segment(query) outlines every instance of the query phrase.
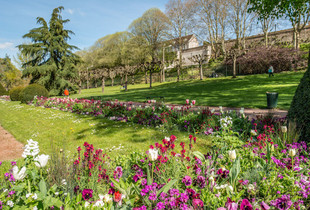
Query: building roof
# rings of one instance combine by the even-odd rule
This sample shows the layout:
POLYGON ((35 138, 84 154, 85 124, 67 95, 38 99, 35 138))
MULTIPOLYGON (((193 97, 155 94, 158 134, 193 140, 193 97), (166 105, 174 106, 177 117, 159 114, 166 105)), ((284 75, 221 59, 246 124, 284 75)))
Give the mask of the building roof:
MULTIPOLYGON (((180 38, 182 39, 181 42, 184 43, 189 42, 189 40, 193 37, 195 37, 195 35, 193 34, 189 35, 187 35, 180 38)), ((175 38, 170 40, 164 41, 164 43, 169 43, 174 45, 175 44, 179 42, 179 38, 175 38)))

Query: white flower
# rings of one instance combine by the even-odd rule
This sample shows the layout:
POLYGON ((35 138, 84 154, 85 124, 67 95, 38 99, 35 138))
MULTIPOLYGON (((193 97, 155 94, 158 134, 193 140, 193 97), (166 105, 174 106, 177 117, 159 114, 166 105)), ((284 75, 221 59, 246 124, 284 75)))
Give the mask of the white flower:
POLYGON ((293 157, 296 155, 296 149, 289 149, 289 154, 292 158, 293 157))
POLYGON ((33 209, 33 210, 37 210, 38 209, 36 205, 33 209))
POLYGON ((34 156, 38 155, 39 151, 40 151, 39 149, 38 142, 31 140, 33 139, 28 139, 30 140, 27 140, 27 144, 25 146, 24 151, 22 155, 23 158, 26 158, 28 156, 34 156))
POLYGON ((90 206, 90 203, 87 201, 86 200, 84 207, 86 208, 90 206))
POLYGON ((223 189, 229 186, 227 185, 229 184, 225 184, 223 185, 219 185, 221 186, 217 185, 213 188, 220 190, 218 189, 223 189))
POLYGON ((26 174, 26 169, 25 165, 19 172, 18 166, 14 166, 13 169, 13 175, 14 179, 19 180, 21 180, 25 178, 26 174))
POLYGON ((214 185, 214 177, 212 176, 209 177, 209 183, 210 181, 211 185, 214 185))
POLYGON ((28 198, 33 194, 31 193, 27 193, 26 196, 26 198, 28 198))
POLYGON ((170 137, 165 137, 165 140, 169 142, 170 141, 170 137))
POLYGON ((222 106, 219 106, 219 109, 222 114, 223 111, 222 106))
POLYGON ((255 186, 253 184, 249 184, 247 188, 249 192, 250 191, 254 191, 255 190, 255 186))
POLYGON ((154 149, 149 149, 149 154, 148 154, 150 161, 154 161, 157 160, 158 156, 158 150, 154 149))
POLYGON ((228 151, 229 158, 232 160, 235 160, 236 158, 236 154, 235 150, 232 150, 228 151))
POLYGON ((229 186, 225 187, 232 192, 235 190, 233 188, 230 184, 229 186))
POLYGON ((55 192, 55 195, 59 195, 59 192, 55 192))
POLYGON ((33 196, 31 197, 36 200, 38 198, 36 193, 35 192, 33 196))
POLYGON ((66 179, 63 179, 62 182, 63 185, 67 185, 66 179))
POLYGON ((251 130, 251 134, 254 136, 258 135, 256 134, 258 133, 254 130, 251 130))
POLYGON ((44 154, 37 156, 34 160, 38 162, 35 162, 35 165, 38 167, 42 167, 46 166, 49 158, 49 155, 45 155, 44 154))
POLYGON ((13 201, 9 200, 8 202, 7 200, 7 205, 11 207, 11 209, 14 205, 13 201))
POLYGON ((211 113, 214 113, 215 111, 215 109, 211 109, 211 113))
POLYGON ((281 126, 281 129, 282 133, 286 133, 287 131, 287 126, 281 126))
POLYGON ((102 200, 106 203, 111 203, 112 202, 112 198, 109 194, 105 194, 102 200))
POLYGON ((244 114, 244 110, 243 106, 240 110, 240 114, 243 115, 244 114))
POLYGON ((94 205, 96 207, 103 207, 104 206, 104 202, 101 200, 97 201, 94 205))
POLYGON ((274 149, 274 145, 271 146, 271 151, 273 152, 275 148, 274 149))

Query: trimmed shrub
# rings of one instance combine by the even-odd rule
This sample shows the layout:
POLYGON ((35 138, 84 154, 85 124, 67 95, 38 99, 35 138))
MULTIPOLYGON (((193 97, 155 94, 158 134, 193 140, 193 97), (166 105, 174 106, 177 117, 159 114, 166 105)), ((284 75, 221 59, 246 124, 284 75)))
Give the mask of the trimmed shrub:
POLYGON ((3 87, 1 83, 0 84, 0 96, 3 95, 8 95, 8 93, 4 87, 3 87))
POLYGON ((34 96, 38 96, 39 97, 43 96, 44 97, 48 97, 49 95, 47 89, 45 87, 38 84, 31 84, 23 89, 20 94, 21 102, 26 103, 33 100, 34 96))
MULTIPOLYGON (((288 117, 289 121, 297 123, 296 124, 297 129, 300 133, 299 138, 299 141, 303 141, 310 142, 310 108, 309 110, 310 104, 310 57, 308 59, 308 69, 305 73, 298 86, 296 91, 292 102, 288 113, 288 117)), ((310 51, 309 50, 309 54, 310 56, 310 51)))
POLYGON ((20 95, 21 91, 25 88, 21 86, 13 88, 9 91, 9 93, 11 101, 21 101, 21 97, 20 95))

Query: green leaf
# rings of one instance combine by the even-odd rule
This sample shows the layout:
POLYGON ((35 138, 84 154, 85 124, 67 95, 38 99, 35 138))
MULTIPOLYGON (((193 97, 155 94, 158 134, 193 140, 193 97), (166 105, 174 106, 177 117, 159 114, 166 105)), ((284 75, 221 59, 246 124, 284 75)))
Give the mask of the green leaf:
POLYGON ((150 173, 149 167, 147 164, 147 184, 150 185, 152 184, 152 179, 150 173))
POLYGON ((194 151, 193 154, 195 156, 201 160, 201 161, 205 161, 205 157, 202 153, 198 151, 194 151))
POLYGON ((45 179, 41 179, 41 181, 39 183, 39 188, 41 193, 42 193, 45 197, 47 193, 47 189, 46 184, 44 180, 45 179))
POLYGON ((111 180, 115 188, 119 191, 124 195, 127 196, 126 190, 122 188, 118 182, 112 178, 109 180, 111 180))

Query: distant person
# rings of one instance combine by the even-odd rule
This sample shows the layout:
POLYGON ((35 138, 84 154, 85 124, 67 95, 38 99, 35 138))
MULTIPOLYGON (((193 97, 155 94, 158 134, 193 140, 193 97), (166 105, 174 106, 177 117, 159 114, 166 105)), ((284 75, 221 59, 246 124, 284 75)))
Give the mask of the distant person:
POLYGON ((269 76, 270 77, 275 75, 273 74, 274 72, 273 66, 270 66, 268 70, 269 76))

